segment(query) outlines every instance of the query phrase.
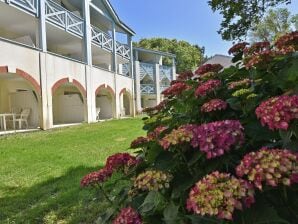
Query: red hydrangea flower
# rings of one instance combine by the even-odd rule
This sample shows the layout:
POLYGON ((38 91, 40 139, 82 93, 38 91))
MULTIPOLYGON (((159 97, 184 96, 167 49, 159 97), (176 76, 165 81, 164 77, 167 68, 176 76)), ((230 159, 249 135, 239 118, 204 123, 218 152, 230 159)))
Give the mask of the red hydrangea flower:
POLYGON ((280 54, 279 53, 273 50, 268 49, 261 52, 256 53, 251 56, 249 56, 244 59, 244 63, 246 68, 249 69, 256 66, 260 66, 264 67, 273 60, 273 58, 280 54))
POLYGON ((293 52, 298 51, 298 31, 296 31, 282 36, 277 40, 275 44, 276 48, 280 50, 282 52, 293 52))
POLYGON ((278 129, 282 129, 287 130, 289 126, 289 122, 294 119, 298 119, 298 95, 291 96, 283 95, 284 96, 274 97, 269 99, 269 100, 262 102, 258 108, 256 110, 256 114, 259 119, 261 119, 261 122, 263 126, 268 125, 268 126, 271 130, 278 129))
POLYGON ((295 183, 298 183, 297 177, 298 173, 298 156, 295 154, 287 150, 275 149, 266 149, 264 148, 256 152, 252 152, 244 156, 240 164, 236 169, 237 176, 242 177, 246 177, 249 181, 253 182, 258 189, 262 190, 264 184, 275 187, 279 184, 282 184, 288 186, 295 183))
POLYGON ((192 212, 199 215, 203 216, 207 215, 212 216, 216 216, 220 219, 232 220, 233 213, 235 209, 242 210, 244 205, 248 207, 255 202, 253 185, 246 181, 241 179, 237 179, 237 178, 226 173, 220 173, 216 171, 206 176, 195 185, 191 190, 188 197, 187 202, 187 207, 188 211, 192 212))
POLYGON ((223 68, 223 66, 219 64, 207 64, 200 66, 195 72, 195 74, 202 75, 209 72, 214 72, 216 73, 222 70, 223 68))
POLYGON ((147 137, 141 137, 143 136, 139 137, 131 142, 131 144, 130 148, 135 149, 139 148, 143 146, 150 141, 148 139, 147 137))
POLYGON ((93 172, 85 176, 81 181, 81 187, 95 186, 96 185, 104 182, 112 175, 113 171, 113 170, 107 167, 104 167, 104 168, 98 171, 93 172))
POLYGON ((148 133, 147 137, 149 141, 153 141, 159 139, 160 139, 160 135, 166 130, 168 129, 168 128, 164 126, 160 126, 156 128, 155 128, 153 132, 148 133))
POLYGON ((229 54, 233 54, 234 56, 242 52, 243 52, 243 51, 248 44, 249 46, 249 43, 245 42, 241 42, 243 43, 238 43, 231 47, 228 52, 229 54))
POLYGON ((160 145, 166 150, 172 145, 177 145, 186 142, 190 142, 193 136, 193 134, 192 130, 194 126, 192 125, 185 125, 173 130, 172 131, 171 133, 166 135, 161 141, 160 139, 160 145))
POLYGON ((227 107, 227 103, 224 101, 220 99, 212 99, 212 100, 202 105, 201 110, 203 112, 207 113, 213 111, 221 110, 225 110, 227 107))
POLYGON ((184 72, 178 75, 177 80, 178 81, 183 81, 190 80, 194 75, 192 71, 186 71, 188 72, 184 72))
POLYGON ((204 124, 193 129, 193 136, 191 144, 194 148, 199 147, 200 151, 206 154, 208 159, 209 159, 223 155, 226 152, 230 151, 232 146, 236 147, 241 145, 244 140, 244 135, 243 131, 244 129, 241 124, 238 120, 223 120, 225 121, 220 121, 204 124))
POLYGON ((112 176, 113 172, 117 170, 122 169, 123 169, 125 173, 128 169, 139 164, 142 160, 135 158, 137 157, 132 156, 127 153, 117 153, 117 154, 110 156, 107 160, 104 168, 103 168, 98 171, 93 172, 85 176, 81 181, 81 186, 83 187, 92 186, 105 182, 108 178, 112 176))
POLYGON ((129 167, 137 165, 137 164, 141 161, 134 156, 129 155, 131 154, 125 153, 118 153, 108 157, 108 158, 105 166, 113 170, 121 169, 122 168, 129 167))
POLYGON ((178 82, 174 84, 168 88, 163 91, 162 94, 166 97, 170 97, 179 95, 186 90, 190 89, 191 87, 185 83, 183 82, 178 82))
POLYGON ((112 223, 115 224, 142 224, 141 216, 132 208, 130 207, 126 207, 128 208, 123 208, 118 215, 113 221, 112 223))
POLYGON ((266 51, 270 49, 270 42, 266 41, 262 42, 257 42, 251 45, 251 47, 248 47, 244 49, 245 56, 246 55, 251 55, 256 54, 261 52, 266 51))
POLYGON ((197 97, 202 96, 206 96, 207 94, 208 93, 213 91, 220 86, 221 86, 221 84, 220 80, 209 80, 203 83, 204 84, 199 85, 195 92, 195 96, 197 97))

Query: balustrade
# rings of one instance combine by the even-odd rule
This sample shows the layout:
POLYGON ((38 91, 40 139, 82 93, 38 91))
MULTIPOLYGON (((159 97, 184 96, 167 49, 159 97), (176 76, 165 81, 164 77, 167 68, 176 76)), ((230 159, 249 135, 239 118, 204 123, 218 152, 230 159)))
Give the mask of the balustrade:
POLYGON ((14 6, 21 9, 26 11, 36 16, 38 15, 38 6, 39 0, 5 0, 6 3, 14 6))
POLYGON ((155 94, 155 85, 153 84, 141 84, 141 93, 144 94, 155 94))
POLYGON ((83 37, 84 33, 84 23, 83 19, 70 12, 58 4, 50 0, 46 0, 45 3, 45 9, 46 19, 47 21, 64 29, 68 32, 72 33, 79 36, 79 37, 83 37))

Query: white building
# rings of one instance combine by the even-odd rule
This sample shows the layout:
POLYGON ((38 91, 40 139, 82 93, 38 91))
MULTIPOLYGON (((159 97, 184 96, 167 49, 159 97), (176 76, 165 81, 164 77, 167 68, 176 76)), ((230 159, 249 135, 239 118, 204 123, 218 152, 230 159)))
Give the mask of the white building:
MULTIPOLYGON (((29 126, 35 128, 49 129, 58 124, 62 124, 86 122, 95 122, 102 119, 117 118, 124 116, 133 116, 143 107, 159 103, 161 97, 160 92, 174 78, 175 66, 167 67, 162 65, 162 56, 170 57, 174 59, 174 55, 141 49, 132 50, 132 36, 136 33, 121 21, 108 0, 0 0, 0 114, 14 114, 24 109, 30 109, 29 126), (153 90, 149 88, 149 84, 153 85, 153 90), (149 76, 152 80, 146 81, 149 76), (151 99, 156 100, 149 103, 151 99), (136 61, 135 65, 133 57, 136 61)), ((3 127, 3 117, 0 116, 0 123, 3 127)))

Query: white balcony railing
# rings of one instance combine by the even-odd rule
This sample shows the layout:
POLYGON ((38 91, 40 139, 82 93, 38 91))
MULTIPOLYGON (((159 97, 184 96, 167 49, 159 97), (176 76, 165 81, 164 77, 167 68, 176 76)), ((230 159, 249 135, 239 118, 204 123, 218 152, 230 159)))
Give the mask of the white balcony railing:
POLYGON ((130 77, 130 64, 128 63, 124 64, 122 64, 122 75, 129 77, 130 77))
POLYGON ((155 94, 155 85, 153 84, 141 84, 141 93, 144 94, 155 94))
POLYGON ((108 34, 100 30, 99 28, 92 26, 91 28, 92 38, 92 42, 98 46, 111 52, 113 49, 113 38, 108 34))
POLYGON ((130 59, 130 47, 128 45, 117 42, 116 43, 116 53, 121 56, 127 59, 130 59))
POLYGON ((45 3, 45 8, 46 20, 51 23, 61 28, 66 30, 68 32, 76 35, 80 37, 83 37, 84 33, 84 24, 83 19, 70 12, 58 4, 50 0, 46 0, 45 3))
POLYGON ((160 76, 159 74, 160 80, 160 81, 164 79, 168 79, 168 80, 172 81, 172 67, 160 65, 159 71, 160 69, 160 76))
POLYGON ((2 0, 8 4, 15 6, 32 14, 36 16, 38 15, 38 4, 39 0, 2 0))
POLYGON ((142 80, 147 76, 149 76, 153 81, 154 79, 155 66, 154 64, 146 63, 140 63, 140 80, 142 80))

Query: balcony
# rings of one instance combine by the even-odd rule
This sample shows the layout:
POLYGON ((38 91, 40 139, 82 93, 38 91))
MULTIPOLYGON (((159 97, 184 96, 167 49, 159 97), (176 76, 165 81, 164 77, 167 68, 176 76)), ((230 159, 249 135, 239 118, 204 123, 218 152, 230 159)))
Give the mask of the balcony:
POLYGON ((155 86, 154 84, 141 84, 141 94, 146 94, 146 95, 150 94, 154 94, 156 93, 155 86))
POLYGON ((39 0, 0 0, 1 1, 6 3, 19 9, 27 12, 35 16, 38 16, 38 4, 39 0))
POLYGON ((116 42, 116 53, 120 56, 129 60, 130 58, 130 47, 128 45, 120 43, 121 42, 116 42))
POLYGON ((45 10, 46 20, 54 25, 55 25, 63 29, 68 32, 83 38, 84 34, 84 20, 78 16, 70 12, 58 4, 50 0, 46 0, 45 3, 45 10))
POLYGON ((113 38, 108 34, 102 31, 98 28, 94 26, 92 26, 91 29, 92 38, 92 42, 96 45, 108 51, 112 52, 113 50, 113 38))

